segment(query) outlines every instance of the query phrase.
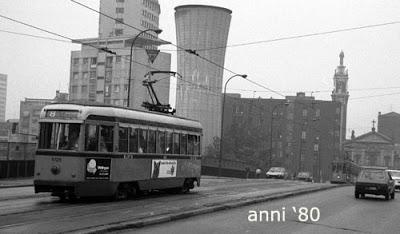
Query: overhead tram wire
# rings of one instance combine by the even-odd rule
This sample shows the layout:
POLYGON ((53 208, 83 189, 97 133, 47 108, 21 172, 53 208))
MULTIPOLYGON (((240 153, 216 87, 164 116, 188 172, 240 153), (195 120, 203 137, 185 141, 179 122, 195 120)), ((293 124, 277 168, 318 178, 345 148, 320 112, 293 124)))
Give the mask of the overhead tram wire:
MULTIPOLYGON (((239 75, 239 73, 237 73, 231 70, 212 61, 198 54, 196 50, 188 49, 186 49, 175 44, 172 43, 170 44, 174 46, 181 50, 198 57, 210 63, 227 71, 235 75, 239 75)), ((142 30, 138 28, 124 22, 120 21, 119 21, 115 18, 95 9, 92 8, 86 5, 81 3, 74 0, 70 0, 70 1, 88 9, 104 16, 115 21, 117 21, 122 24, 132 28, 139 31, 143 31, 142 30)), ((246 80, 247 80, 256 85, 263 88, 268 90, 274 93, 284 97, 284 95, 278 92, 271 89, 267 88, 264 86, 247 78, 246 80)))
POLYGON ((324 35, 337 33, 351 31, 359 30, 369 28, 379 27, 397 24, 400 24, 400 21, 391 21, 393 22, 389 22, 378 24, 374 24, 355 27, 340 29, 328 31, 314 33, 304 34, 292 36, 282 37, 273 39, 243 43, 229 45, 209 48, 198 49, 195 51, 205 51, 210 50, 221 49, 231 47, 236 47, 252 45, 259 44, 269 43, 279 41, 296 39, 324 35))
MULTIPOLYGON (((76 42, 83 45, 89 46, 96 49, 103 51, 110 54, 117 55, 116 52, 112 51, 106 47, 105 48, 101 47, 98 47, 91 44, 85 43, 79 40, 73 39, 69 37, 41 28, 24 22, 11 18, 8 17, 0 14, 0 17, 26 26, 29 27, 36 29, 40 31, 66 39, 68 39, 70 43, 72 43, 76 42)), ((152 69, 159 71, 159 69, 153 67, 146 64, 144 64, 134 60, 131 61, 133 62, 146 67, 152 69)), ((121 56, 122 59, 127 60, 125 57, 121 56)))
POLYGON ((11 31, 5 30, 0 29, 0 32, 3 32, 16 35, 26 36, 36 38, 50 40, 61 42, 69 43, 73 43, 72 42, 68 40, 64 40, 48 37, 41 36, 35 35, 24 33, 15 32, 11 31))

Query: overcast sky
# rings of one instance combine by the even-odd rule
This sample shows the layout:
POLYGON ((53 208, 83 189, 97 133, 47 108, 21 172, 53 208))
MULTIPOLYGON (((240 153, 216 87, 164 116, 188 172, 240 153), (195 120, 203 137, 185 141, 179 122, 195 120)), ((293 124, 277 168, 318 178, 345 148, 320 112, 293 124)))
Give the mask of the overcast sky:
MULTIPOLYGON (((247 74, 250 79, 285 95, 293 95, 299 91, 306 91, 307 96, 313 94, 317 99, 331 100, 334 70, 339 63, 339 54, 342 49, 345 55, 344 62, 349 72, 349 89, 350 95, 347 120, 348 136, 353 128, 358 136, 371 130, 373 119, 377 119, 378 112, 386 113, 392 111, 400 113, 400 23, 377 27, 371 27, 358 30, 235 47, 228 47, 225 59, 225 67, 237 73, 247 74)), ((224 7, 233 11, 228 40, 228 45, 268 40, 392 22, 400 22, 400 1, 354 0, 335 0, 331 1, 311 0, 250 0, 246 1, 228 0, 176 0, 159 0, 161 6, 160 27, 163 31, 160 38, 176 43, 174 16, 174 7, 186 4, 204 4, 224 7)), ((9 31, 57 38, 51 35, 0 18, 0 73, 8 74, 8 86, 6 118, 19 118, 19 101, 25 97, 36 98, 54 98, 56 88, 67 92, 69 79, 70 51, 79 49, 79 45, 12 34, 4 31, 9 31)), ((72 38, 97 37, 99 15, 67 0, 0 0, 0 14, 12 18, 29 23, 72 38)), ((282 98, 237 77, 229 83, 228 91, 241 93, 243 97, 282 98)), ((173 54, 172 70, 176 70, 176 57, 172 45, 160 48, 173 54)), ((97 0, 82 0, 81 2, 97 9, 99 4, 97 0)), ((224 79, 228 78, 233 74, 224 71, 224 79)))

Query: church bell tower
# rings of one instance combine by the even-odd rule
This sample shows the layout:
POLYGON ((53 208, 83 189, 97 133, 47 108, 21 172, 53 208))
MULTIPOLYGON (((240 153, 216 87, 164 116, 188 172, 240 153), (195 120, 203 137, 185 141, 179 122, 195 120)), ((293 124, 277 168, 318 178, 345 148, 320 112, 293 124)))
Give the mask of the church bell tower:
POLYGON ((346 131, 347 109, 347 105, 349 96, 348 89, 348 72, 346 68, 343 64, 344 58, 344 54, 342 50, 339 55, 340 63, 335 70, 335 73, 333 78, 334 84, 334 89, 331 96, 333 101, 339 102, 341 103, 340 114, 340 131, 339 129, 340 140, 339 144, 340 146, 340 150, 342 150, 344 142, 346 138, 346 131))

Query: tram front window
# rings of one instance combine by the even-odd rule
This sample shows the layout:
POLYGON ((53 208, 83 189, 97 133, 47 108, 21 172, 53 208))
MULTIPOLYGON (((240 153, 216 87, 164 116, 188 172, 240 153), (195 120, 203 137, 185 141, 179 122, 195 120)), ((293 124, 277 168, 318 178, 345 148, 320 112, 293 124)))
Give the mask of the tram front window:
POLYGON ((41 123, 39 142, 39 148, 42 149, 70 150, 77 150, 78 146, 80 130, 80 124, 58 123, 41 123))

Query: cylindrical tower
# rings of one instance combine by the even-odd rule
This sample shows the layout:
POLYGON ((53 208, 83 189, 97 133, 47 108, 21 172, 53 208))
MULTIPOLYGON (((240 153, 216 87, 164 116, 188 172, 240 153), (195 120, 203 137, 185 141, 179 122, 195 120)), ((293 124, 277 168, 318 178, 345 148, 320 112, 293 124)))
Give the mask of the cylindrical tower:
POLYGON ((220 131, 222 96, 221 94, 223 78, 223 69, 225 57, 225 48, 227 41, 232 11, 224 8, 204 5, 184 5, 175 8, 175 13, 177 40, 177 45, 181 48, 195 50, 203 59, 183 51, 179 49, 177 58, 178 60, 177 67, 178 73, 183 76, 182 80, 177 81, 176 105, 177 115, 193 119, 199 120, 203 127, 203 150, 209 145, 213 143, 213 138, 220 135, 220 131))

